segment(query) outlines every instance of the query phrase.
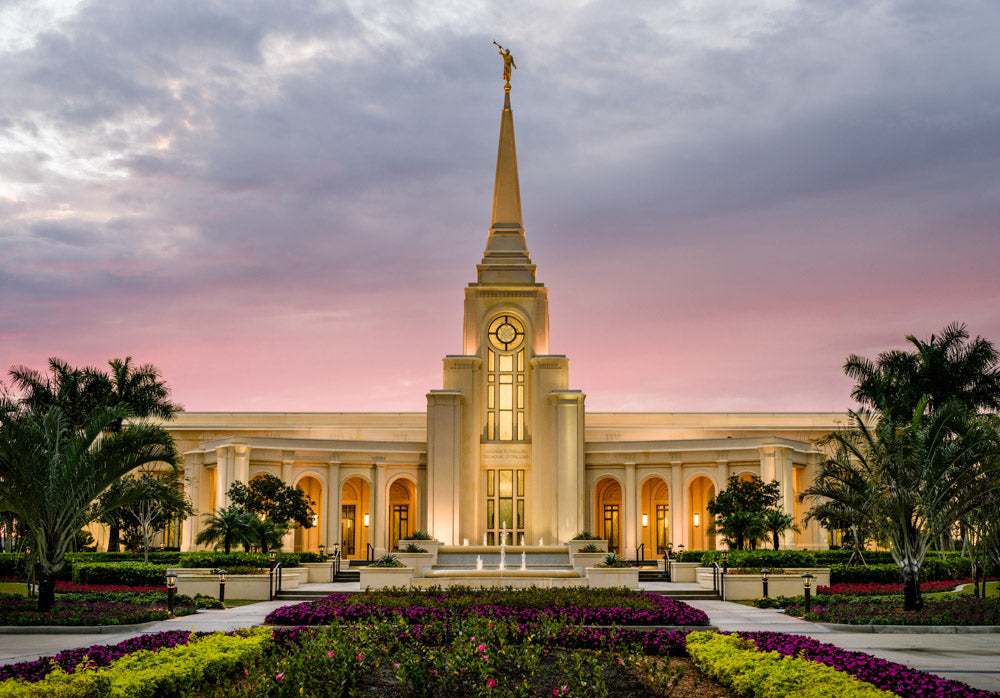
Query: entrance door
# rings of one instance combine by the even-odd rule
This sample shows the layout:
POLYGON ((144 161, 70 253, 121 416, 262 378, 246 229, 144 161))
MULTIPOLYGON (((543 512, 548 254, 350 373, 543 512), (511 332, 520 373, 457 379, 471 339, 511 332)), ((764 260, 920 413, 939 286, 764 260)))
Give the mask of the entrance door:
POLYGON ((657 554, 662 555, 666 549, 666 545, 669 540, 669 505, 663 504, 656 504, 656 538, 657 554))
POLYGON ((620 509, 618 504, 606 504, 604 507, 604 536, 608 541, 608 545, 609 551, 619 553, 620 509))
POLYGON ((499 545, 502 532, 505 527, 507 532, 506 545, 520 544, 525 528, 525 471, 521 469, 490 469, 485 471, 486 527, 487 545, 499 545))
POLYGON ((356 505, 342 505, 342 532, 341 536, 342 548, 342 555, 345 557, 355 554, 356 548, 356 505))
POLYGON ((400 539, 405 539, 409 537, 409 506, 405 504, 396 504, 392 505, 391 528, 391 549, 398 549, 400 539))

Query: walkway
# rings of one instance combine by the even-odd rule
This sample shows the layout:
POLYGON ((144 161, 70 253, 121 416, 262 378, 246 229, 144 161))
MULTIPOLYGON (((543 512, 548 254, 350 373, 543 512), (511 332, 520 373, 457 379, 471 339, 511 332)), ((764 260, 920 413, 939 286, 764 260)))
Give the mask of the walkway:
MULTIPOLYGON (((686 602, 706 612, 714 626, 726 631, 770 631, 806 635, 845 649, 861 651, 950 679, 962 681, 978 688, 1000 692, 1000 634, 886 634, 852 633, 833 631, 812 623, 788 617, 774 609, 759 609, 730 602, 695 600, 686 602)), ((260 625, 270 611, 289 602, 270 601, 224 610, 213 610, 156 623, 142 630, 116 633, 0 635, 0 664, 8 664, 52 655, 64 649, 100 644, 114 644, 143 633, 180 629, 203 631, 229 630, 260 625)), ((359 583, 305 584, 298 589, 330 592, 359 591, 359 583)), ((652 582, 640 585, 646 590, 655 591, 696 589, 697 585, 652 582)))

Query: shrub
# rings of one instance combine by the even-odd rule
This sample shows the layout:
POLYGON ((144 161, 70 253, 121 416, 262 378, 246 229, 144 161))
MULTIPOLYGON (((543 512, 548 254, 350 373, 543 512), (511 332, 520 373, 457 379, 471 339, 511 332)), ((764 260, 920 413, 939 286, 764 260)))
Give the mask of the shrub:
POLYGON ((101 585, 108 584, 130 586, 157 586, 165 584, 165 576, 168 565, 145 564, 141 562, 124 562, 104 563, 77 563, 73 565, 72 581, 76 584, 96 584, 101 585))
POLYGON ((424 548, 422 548, 417 545, 413 543, 411 543, 406 546, 405 552, 410 553, 427 553, 428 551, 424 548))
POLYGON ((590 531, 584 530, 579 533, 575 536, 573 540, 601 540, 590 531))
POLYGON ((710 551, 700 550, 680 550, 674 552, 673 557, 677 562, 685 563, 698 562, 700 563, 704 554, 710 551))
POLYGON ((390 553, 377 559, 367 566, 378 568, 401 568, 406 566, 394 555, 390 553))
POLYGON ((91 671, 81 671, 70 674, 57 666, 45 679, 34 683, 12 680, 0 684, 0 698, 103 698, 110 694, 110 682, 108 678, 91 671))
MULTIPOLYGON (((180 567, 199 568, 223 568, 228 569, 241 566, 246 567, 269 568, 271 563, 268 554, 258 553, 232 552, 228 555, 222 552, 206 551, 183 553, 180 558, 180 567)), ((312 553, 278 553, 276 558, 285 568, 298 567, 304 555, 316 555, 312 553)), ((315 562, 319 561, 317 554, 315 562)))
POLYGON ((428 541, 433 540, 432 536, 427 532, 422 530, 418 530, 413 533, 410 537, 411 540, 426 540, 428 541))
POLYGON ((822 664, 792 657, 782 657, 776 652, 760 652, 750 640, 707 632, 695 632, 687 636, 687 647, 690 658, 697 668, 711 678, 731 688, 741 696, 767 696, 771 698, 793 695, 797 697, 833 698, 848 695, 854 698, 879 698, 893 695, 822 664))
POLYGON ((589 544, 580 549, 580 552, 587 553, 597 553, 604 552, 600 547, 595 544, 589 544))
MULTIPOLYGON (((786 568, 817 567, 815 552, 807 550, 786 550, 760 549, 747 551, 733 550, 728 553, 728 567, 749 568, 771 568, 775 567, 786 568)), ((721 565, 721 551, 706 551, 701 558, 702 566, 711 566, 713 562, 717 562, 721 565)))
POLYGON ((595 567, 602 568, 627 568, 632 566, 628 561, 618 557, 616 553, 607 554, 602 562, 597 564, 595 567))

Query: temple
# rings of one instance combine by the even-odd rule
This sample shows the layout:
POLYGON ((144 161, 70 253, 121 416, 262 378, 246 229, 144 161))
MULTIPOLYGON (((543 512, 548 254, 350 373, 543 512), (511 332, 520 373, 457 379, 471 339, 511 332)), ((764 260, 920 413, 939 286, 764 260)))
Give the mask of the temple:
MULTIPOLYGON (((822 453, 811 441, 843 426, 844 413, 587 413, 585 395, 570 382, 568 356, 550 351, 547 288, 538 281, 528 250, 522 216, 513 118, 508 87, 502 108, 490 230, 474 281, 465 288, 461 353, 443 357, 443 385, 428 392, 426 413, 181 413, 168 426, 182 452, 188 493, 199 515, 186 520, 179 533, 182 550, 192 550, 204 514, 226 505, 230 485, 268 472, 305 491, 317 505, 314 526, 289 533, 284 549, 309 550, 338 545, 345 558, 369 558, 397 548, 398 541, 421 529, 446 545, 480 540, 496 546, 504 534, 508 543, 565 542, 586 529, 609 541, 610 548, 626 556, 658 557, 668 543, 690 549, 715 549, 721 542, 708 532, 708 502, 733 474, 779 481, 784 511, 793 514, 802 530, 785 534, 783 548, 827 548, 827 533, 815 524, 804 525, 797 494, 810 483, 822 453)), ((624 347, 617 361, 630 361, 624 347)))

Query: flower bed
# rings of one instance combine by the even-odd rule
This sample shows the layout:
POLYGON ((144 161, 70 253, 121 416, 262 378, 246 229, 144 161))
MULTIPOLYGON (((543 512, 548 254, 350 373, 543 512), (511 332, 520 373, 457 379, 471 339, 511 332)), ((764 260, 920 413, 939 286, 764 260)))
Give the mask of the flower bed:
POLYGON ((1000 606, 994 598, 982 599, 969 596, 950 599, 926 600, 924 610, 909 613, 902 609, 901 600, 892 597, 872 598, 865 600, 856 599, 826 602, 820 601, 812 604, 810 613, 804 613, 804 607, 794 603, 786 607, 786 612, 790 615, 802 617, 809 621, 858 625, 921 625, 930 626, 953 625, 959 626, 1000 625, 1000 606))
MULTIPOLYGON (((904 592, 902 583, 837 583, 830 586, 817 586, 817 593, 821 595, 900 595, 904 592)), ((930 593, 954 590, 959 585, 972 583, 971 578, 966 580, 924 581, 920 583, 921 592, 930 593)))
POLYGON ((475 617, 510 618, 522 623, 531 623, 551 619, 577 625, 667 625, 696 626, 709 624, 706 614, 683 603, 657 595, 611 590, 602 594, 592 589, 583 595, 575 590, 552 589, 529 589, 475 594, 464 590, 456 592, 392 592, 381 594, 334 594, 323 599, 283 607, 270 612, 265 622, 280 625, 321 625, 333 622, 392 618, 397 615, 409 624, 424 624, 429 622, 453 620, 467 615, 475 617))
POLYGON ((860 652, 850 651, 807 637, 770 632, 752 632, 739 634, 751 640, 762 651, 774 651, 784 656, 799 657, 824 664, 884 690, 903 697, 951 696, 958 698, 984 698, 996 696, 997 694, 972 688, 965 684, 945 679, 860 652))
MULTIPOLYGON (((37 609, 37 601, 20 596, 0 595, 0 625, 21 626, 85 626, 133 624, 170 618, 167 608, 166 594, 118 594, 101 592, 86 594, 59 594, 50 612, 40 613, 37 609)), ((174 615, 186 615, 195 612, 194 601, 188 597, 178 596, 175 600, 174 615)))
POLYGON ((136 586, 138 587, 114 584, 79 584, 68 581, 56 581, 55 586, 56 593, 99 593, 103 592, 118 593, 165 593, 166 589, 165 585, 149 586, 136 586))

